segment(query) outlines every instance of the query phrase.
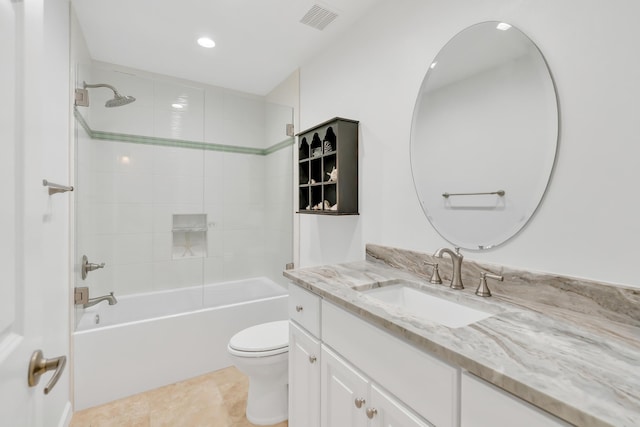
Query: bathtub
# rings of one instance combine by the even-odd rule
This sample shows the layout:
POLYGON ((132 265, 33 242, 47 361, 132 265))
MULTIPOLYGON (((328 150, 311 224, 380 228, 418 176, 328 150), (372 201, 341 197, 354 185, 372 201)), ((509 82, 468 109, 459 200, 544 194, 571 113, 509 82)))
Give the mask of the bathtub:
POLYGON ((232 365, 226 347, 229 340, 236 332, 253 325, 287 318, 287 289, 266 278, 254 278, 245 280, 166 291, 118 297, 118 304, 111 306, 104 302, 85 310, 73 335, 74 354, 74 407, 77 411, 227 367, 232 365))

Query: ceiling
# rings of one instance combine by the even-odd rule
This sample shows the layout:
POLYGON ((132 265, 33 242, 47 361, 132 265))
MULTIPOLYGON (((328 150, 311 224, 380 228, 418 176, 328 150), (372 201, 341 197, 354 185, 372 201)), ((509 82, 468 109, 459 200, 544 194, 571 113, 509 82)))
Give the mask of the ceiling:
POLYGON ((267 94, 300 66, 325 49, 369 10, 384 0, 334 0, 324 1, 302 0, 71 0, 92 58, 96 60, 260 95, 267 94), (338 17, 321 30, 299 22, 314 5, 335 13, 338 17), (202 48, 195 43, 200 36, 210 36, 217 44, 213 49, 202 48))

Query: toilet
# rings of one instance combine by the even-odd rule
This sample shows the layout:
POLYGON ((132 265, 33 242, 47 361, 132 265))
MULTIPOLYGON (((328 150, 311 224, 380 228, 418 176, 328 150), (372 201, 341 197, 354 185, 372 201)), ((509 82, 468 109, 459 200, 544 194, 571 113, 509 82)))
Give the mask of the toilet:
POLYGON ((268 425, 278 423, 288 419, 288 320, 283 320, 256 325, 240 331, 231 338, 228 344, 228 351, 234 364, 238 369, 249 377, 249 388, 246 411, 247 420, 256 425, 268 425))

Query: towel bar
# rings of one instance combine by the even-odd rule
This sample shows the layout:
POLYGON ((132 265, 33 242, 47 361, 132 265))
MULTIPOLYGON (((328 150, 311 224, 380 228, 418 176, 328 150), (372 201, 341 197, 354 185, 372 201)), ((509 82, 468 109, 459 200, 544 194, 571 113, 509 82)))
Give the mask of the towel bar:
POLYGON ((51 195, 57 193, 63 193, 65 192, 74 191, 74 187, 72 186, 65 186, 58 184, 47 181, 49 180, 43 179, 43 186, 44 186, 48 187, 49 195, 51 195))

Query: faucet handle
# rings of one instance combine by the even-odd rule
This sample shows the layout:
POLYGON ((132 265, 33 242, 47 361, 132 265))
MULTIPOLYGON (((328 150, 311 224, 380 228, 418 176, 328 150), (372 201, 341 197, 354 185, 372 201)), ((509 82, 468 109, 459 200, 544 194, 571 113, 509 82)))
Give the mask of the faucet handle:
POLYGON ((475 294, 482 297, 489 297, 492 295, 486 281, 487 278, 502 281, 504 280, 503 276, 491 274, 490 273, 482 272, 480 275, 480 282, 477 289, 476 288, 475 294))
POLYGON ((93 271, 97 269, 100 269, 105 267, 105 263, 104 262, 100 264, 92 263, 89 262, 87 256, 83 255, 81 263, 81 276, 83 280, 85 280, 89 272, 93 271))
POLYGON ((424 264, 428 265, 433 267, 433 271, 430 279, 430 283, 435 284, 442 284, 442 280, 439 274, 439 268, 438 263, 432 263, 424 260, 424 264))

